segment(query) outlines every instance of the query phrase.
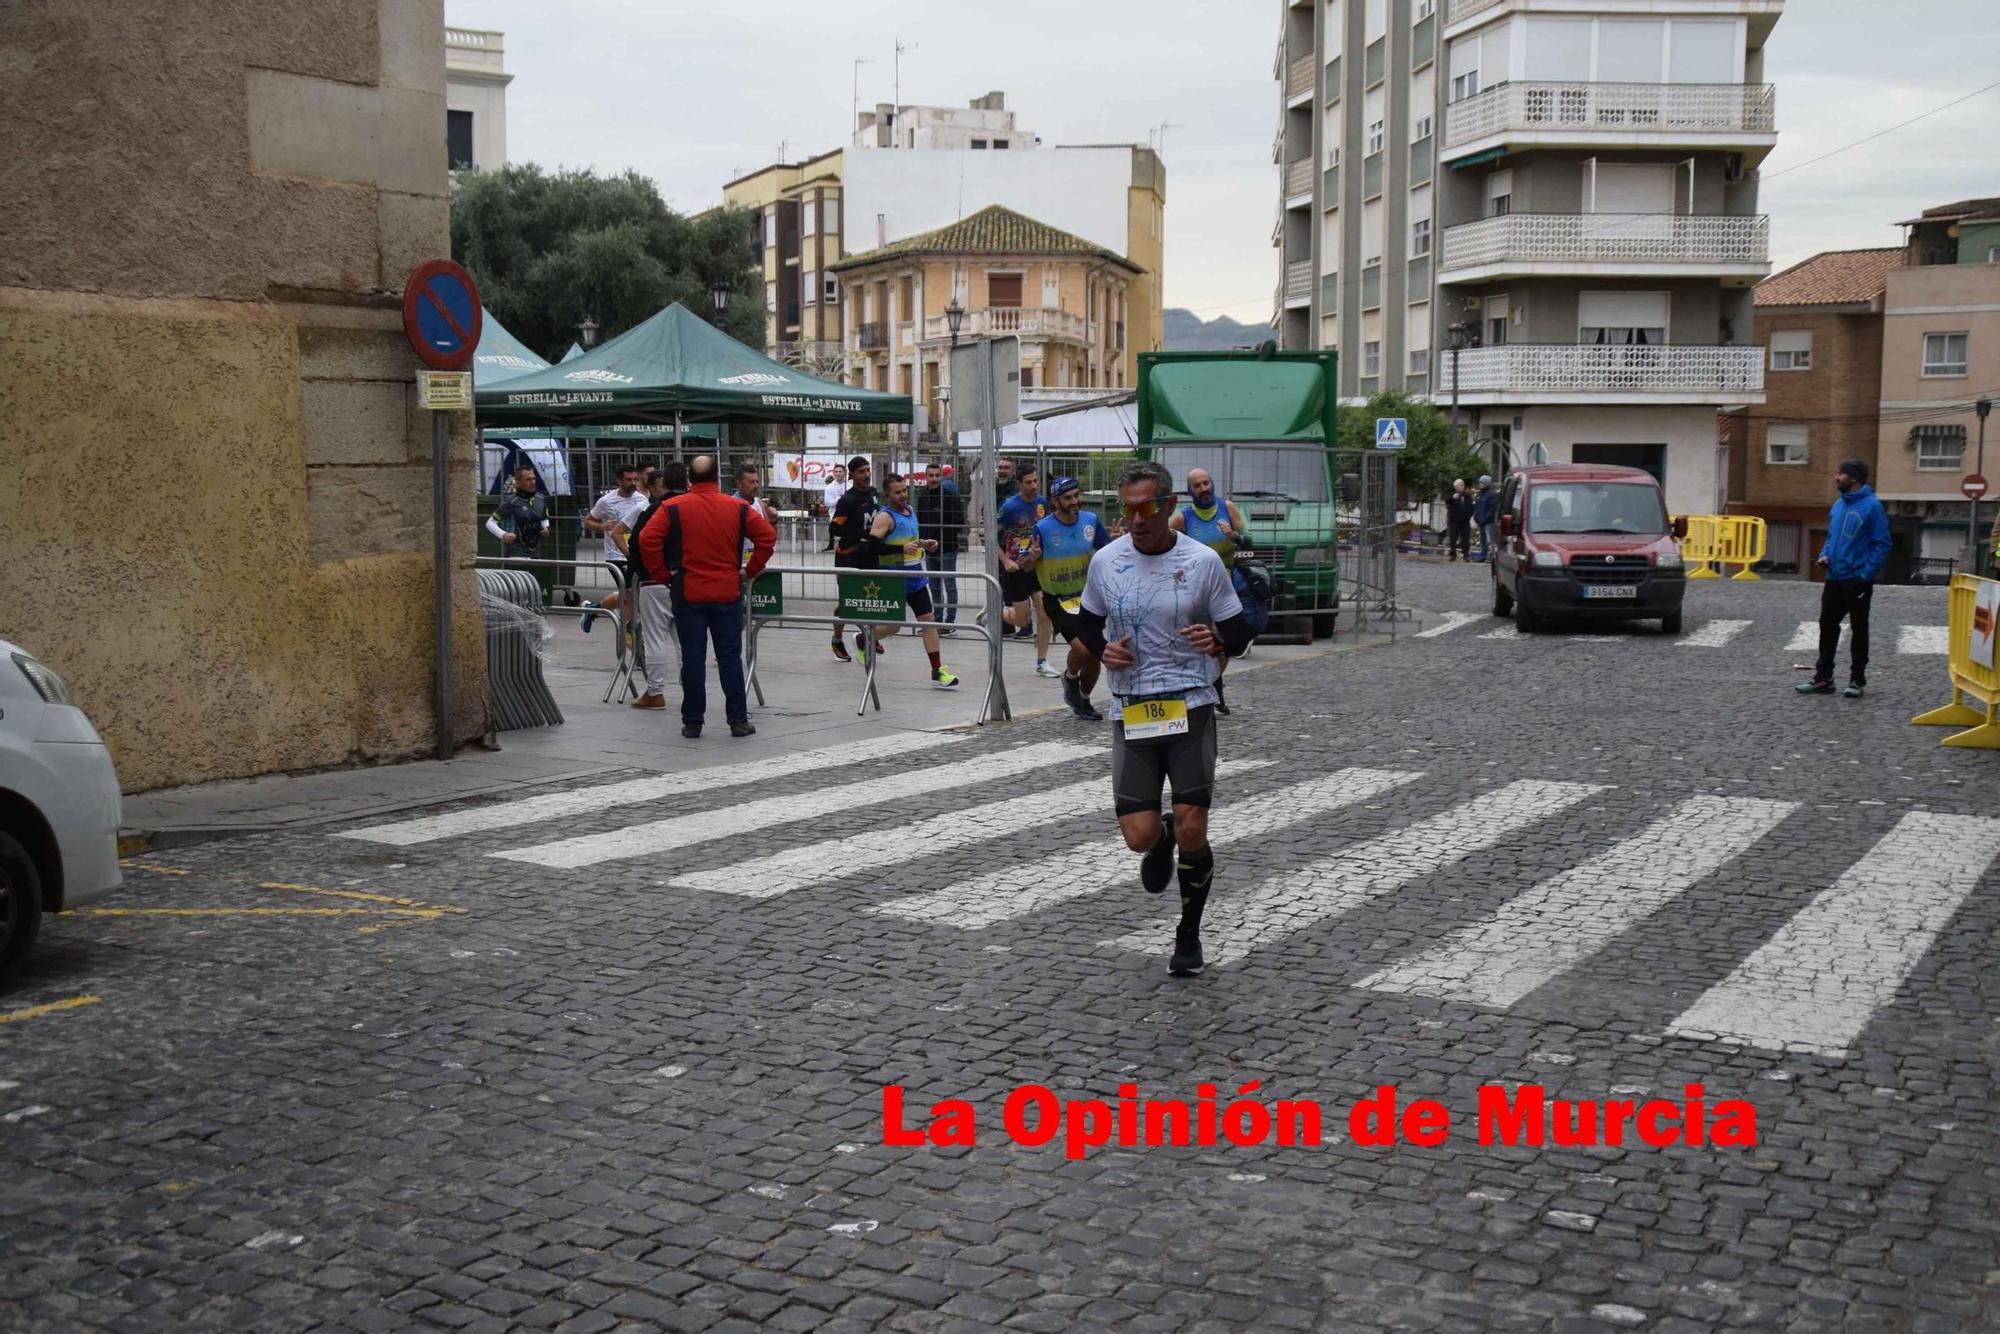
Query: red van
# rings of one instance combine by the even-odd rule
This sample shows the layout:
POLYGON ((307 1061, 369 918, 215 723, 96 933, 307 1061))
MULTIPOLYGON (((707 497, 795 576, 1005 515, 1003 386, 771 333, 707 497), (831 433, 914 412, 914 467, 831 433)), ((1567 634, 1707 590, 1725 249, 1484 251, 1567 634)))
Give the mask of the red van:
POLYGON ((1686 534, 1685 519, 1669 520, 1661 486, 1648 472, 1623 466, 1550 464, 1525 468, 1507 477, 1501 500, 1497 548, 1492 565, 1495 616, 1514 615, 1520 631, 1534 633, 1546 618, 1634 619, 1659 618, 1665 634, 1679 634, 1686 583, 1676 538, 1686 534))

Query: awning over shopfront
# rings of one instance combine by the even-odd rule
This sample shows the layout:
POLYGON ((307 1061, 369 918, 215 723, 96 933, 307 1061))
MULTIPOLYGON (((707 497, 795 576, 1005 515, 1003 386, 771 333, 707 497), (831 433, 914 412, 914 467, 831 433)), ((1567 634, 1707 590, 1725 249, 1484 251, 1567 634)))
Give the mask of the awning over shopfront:
POLYGON ((477 390, 477 415, 482 426, 550 425, 684 421, 738 423, 804 422, 911 423, 913 415, 911 398, 824 380, 768 358, 734 340, 676 303, 606 344, 575 359, 477 390))

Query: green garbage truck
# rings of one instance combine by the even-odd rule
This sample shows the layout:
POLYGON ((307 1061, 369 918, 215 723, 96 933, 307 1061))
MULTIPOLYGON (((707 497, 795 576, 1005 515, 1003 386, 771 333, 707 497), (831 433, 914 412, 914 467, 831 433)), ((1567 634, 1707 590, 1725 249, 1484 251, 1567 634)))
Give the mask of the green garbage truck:
POLYGON ((1273 632, 1325 638, 1334 634, 1340 603, 1336 516, 1337 354, 1331 351, 1279 352, 1269 344, 1257 350, 1148 352, 1139 355, 1137 425, 1140 454, 1166 464, 1184 495, 1188 469, 1207 468, 1220 494, 1238 506, 1256 553, 1274 576, 1273 632))

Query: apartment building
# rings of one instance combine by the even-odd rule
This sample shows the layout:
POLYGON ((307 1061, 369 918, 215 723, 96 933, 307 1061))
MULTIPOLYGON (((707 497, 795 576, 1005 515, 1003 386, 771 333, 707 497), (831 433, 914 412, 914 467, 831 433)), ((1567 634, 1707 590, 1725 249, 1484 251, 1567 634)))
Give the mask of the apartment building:
POLYGON ((514 76, 504 69, 504 33, 447 26, 444 31, 446 84, 447 160, 450 170, 490 170, 506 165, 506 88, 514 76))
POLYGON ((1615 462, 1652 470, 1679 511, 1711 512, 1725 501, 1725 456, 1716 443, 1715 412, 1762 402, 1762 356, 1750 343, 1755 283, 1768 272, 1768 221, 1756 214, 1757 166, 1776 144, 1773 91, 1762 80, 1763 47, 1783 8, 1778 0, 1284 0, 1281 53, 1280 214, 1274 234, 1282 268, 1274 324, 1284 346, 1340 348, 1344 395, 1400 387, 1460 405, 1476 441, 1512 460, 1615 462))
MULTIPOLYGON (((1880 418, 1876 488, 1893 521, 1916 525, 1921 556, 1954 557, 1965 547, 1969 505, 1959 488, 1964 474, 1985 470, 1979 447, 1980 423, 1977 405, 2000 396, 2000 198, 1982 198, 1935 207, 1901 223, 1907 230, 1901 265, 1887 274, 1883 308, 1880 418)), ((1981 505, 1981 530, 1989 528, 1996 503, 1990 499, 1981 505)), ((1991 441, 2000 452, 2000 435, 1991 441)))
POLYGON ((956 223, 847 258, 832 266, 845 292, 848 379, 857 385, 911 395, 918 403, 917 437, 935 440, 949 386, 950 312, 954 302, 960 314, 959 339, 1015 334, 1021 338, 1021 389, 1121 388, 1135 383, 1127 365, 1127 322, 1139 266, 1112 250, 1001 206, 989 206, 956 223))
POLYGON ((723 204, 748 210, 752 216, 753 245, 762 258, 764 298, 769 312, 766 354, 825 377, 841 378, 844 368, 839 284, 830 271, 843 256, 843 151, 837 149, 795 164, 774 163, 724 185, 723 204))
POLYGON ((1824 541, 1834 473, 1842 461, 1857 457, 1877 471, 1882 369, 1884 295, 1889 273, 1903 263, 1903 250, 1893 247, 1823 252, 1766 279, 1755 290, 1754 342, 1764 351, 1765 403, 1724 420, 1730 450, 1728 512, 1766 519, 1768 557, 1774 567, 1818 576, 1811 559, 1824 541))
POLYGON ((872 111, 859 111, 850 146, 856 149, 955 149, 973 151, 1007 151, 1040 147, 1041 138, 1018 127, 1014 113, 1006 108, 1004 91, 992 91, 970 101, 966 108, 878 103, 872 111))

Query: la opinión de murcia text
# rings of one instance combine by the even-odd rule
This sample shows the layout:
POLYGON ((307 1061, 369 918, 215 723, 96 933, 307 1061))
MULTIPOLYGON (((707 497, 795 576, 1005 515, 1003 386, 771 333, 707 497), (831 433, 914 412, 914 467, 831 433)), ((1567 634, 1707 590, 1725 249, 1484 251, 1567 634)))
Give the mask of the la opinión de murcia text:
MULTIPOLYGON (((1441 1101, 1425 1097, 1402 1099, 1396 1086, 1385 1084, 1345 1108, 1324 1109, 1315 1099, 1260 1098, 1261 1081, 1251 1081, 1228 1093, 1207 1082, 1197 1086, 1194 1099, 1141 1097, 1137 1084, 1119 1084, 1115 1098, 1064 1098, 1039 1083, 1019 1086, 1007 1095, 999 1111, 1005 1140, 1032 1149, 1059 1143, 1066 1158, 1083 1159, 1092 1149, 1215 1145, 1313 1147, 1338 1134, 1339 1119, 1352 1143, 1368 1147, 1437 1147, 1451 1139, 1463 1120, 1441 1101)), ((1675 1145, 1754 1146, 1757 1142, 1757 1110, 1745 1099, 1708 1100, 1701 1084, 1686 1084, 1680 1099, 1551 1098, 1541 1084, 1488 1085, 1479 1087, 1470 1114, 1472 1129, 1482 1147, 1570 1147, 1635 1144, 1658 1149, 1675 1145)), ((908 1107, 902 1085, 883 1087, 882 1142, 892 1147, 974 1146, 980 1142, 979 1111, 969 1099, 945 1098, 931 1103, 927 1113, 908 1107)))

